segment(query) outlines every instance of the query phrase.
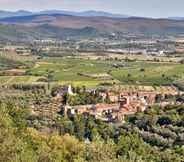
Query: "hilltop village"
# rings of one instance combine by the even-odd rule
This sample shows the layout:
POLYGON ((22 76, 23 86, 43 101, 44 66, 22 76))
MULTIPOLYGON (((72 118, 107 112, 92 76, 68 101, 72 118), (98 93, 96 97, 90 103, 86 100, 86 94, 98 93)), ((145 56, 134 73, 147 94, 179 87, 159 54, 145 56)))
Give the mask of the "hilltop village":
POLYGON ((119 86, 115 86, 111 88, 87 89, 82 89, 74 90, 77 92, 73 92, 74 87, 68 86, 62 86, 58 87, 53 90, 53 96, 52 101, 54 104, 46 105, 43 111, 40 111, 43 109, 39 108, 43 105, 39 105, 33 104, 32 107, 32 113, 36 115, 40 115, 51 116, 51 112, 56 114, 58 113, 64 116, 68 116, 69 117, 74 116, 78 114, 86 116, 90 116, 89 115, 106 122, 123 122, 126 116, 134 114, 138 112, 143 112, 152 106, 156 104, 163 108, 168 105, 176 105, 174 104, 183 105, 183 100, 175 99, 184 94, 184 92, 179 90, 175 87, 168 86, 156 87, 155 88, 148 86, 139 86, 136 90, 133 86, 129 86, 126 88, 119 86), (88 95, 83 98, 84 101, 77 102, 78 95, 84 95, 88 95))

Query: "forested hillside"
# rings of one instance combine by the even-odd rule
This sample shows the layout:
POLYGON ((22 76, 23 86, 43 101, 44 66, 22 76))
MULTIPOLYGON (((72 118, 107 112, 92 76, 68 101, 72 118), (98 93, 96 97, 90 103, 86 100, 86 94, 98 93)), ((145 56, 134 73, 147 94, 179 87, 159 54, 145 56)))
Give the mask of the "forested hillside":
POLYGON ((179 162, 183 161, 184 154, 183 145, 184 140, 183 137, 184 130, 183 125, 183 117, 184 107, 170 107, 166 110, 162 110, 158 108, 149 110, 144 114, 138 114, 127 119, 129 122, 121 127, 106 124, 92 118, 87 119, 81 116, 78 116, 74 118, 60 118, 55 120, 55 126, 57 126, 59 133, 42 133, 38 131, 40 126, 42 128, 45 122, 31 116, 27 108, 23 107, 17 107, 11 103, 0 103, 0 162, 18 162, 22 161, 33 162, 59 162, 57 161, 76 162, 88 161, 95 162, 114 162, 118 161, 127 162, 179 162))

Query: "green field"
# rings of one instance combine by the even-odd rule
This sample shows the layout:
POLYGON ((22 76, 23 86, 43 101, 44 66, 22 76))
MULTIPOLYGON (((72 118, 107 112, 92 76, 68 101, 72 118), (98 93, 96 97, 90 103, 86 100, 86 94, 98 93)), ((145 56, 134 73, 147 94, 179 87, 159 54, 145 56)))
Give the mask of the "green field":
POLYGON ((39 78, 40 77, 32 76, 0 76, 0 84, 13 84, 18 83, 25 84, 23 83, 27 84, 25 83, 30 83, 30 84, 37 81, 39 78))
POLYGON ((160 85, 161 84, 169 84, 176 80, 183 78, 184 74, 184 65, 180 64, 172 63, 165 63, 141 62, 134 62, 112 61, 87 60, 81 59, 45 59, 43 63, 38 63, 38 67, 30 69, 30 73, 33 75, 37 75, 44 76, 44 75, 48 69, 54 71, 54 79, 60 82, 68 82, 66 81, 79 82, 100 81, 100 80, 82 76, 79 76, 78 73, 98 74, 109 73, 113 77, 115 81, 119 81, 125 84, 134 84, 151 85, 156 84, 160 85), (124 64, 124 67, 116 68, 112 66, 115 64, 124 64))
POLYGON ((136 85, 157 85, 170 84, 178 80, 184 80, 184 64, 169 63, 149 62, 143 61, 145 62, 133 62, 117 61, 91 60, 85 59, 63 58, 46 58, 35 63, 35 66, 27 70, 28 76, 16 77, 12 78, 6 77, 0 77, 0 83, 20 83, 18 82, 31 83, 36 82, 37 79, 41 77, 45 77, 48 70, 53 71, 53 82, 56 82, 60 84, 71 84, 78 85, 95 86, 101 83, 107 82, 114 83, 112 82, 118 83, 136 85), (78 75, 82 73, 93 75, 103 75, 105 74, 111 77, 111 79, 106 79, 89 77, 80 75, 78 75), (113 65, 124 65, 117 68, 113 65))
POLYGON ((132 68, 128 69, 123 69, 113 70, 111 74, 117 79, 124 83, 139 84, 148 85, 152 85, 156 84, 157 85, 166 84, 170 84, 179 79, 184 79, 183 77, 184 75, 184 65, 179 64, 167 63, 156 63, 142 62, 138 62, 136 63, 132 63, 132 68))
POLYGON ((37 57, 35 56, 30 55, 26 56, 24 56, 17 54, 13 52, 0 52, 0 71, 3 70, 11 69, 15 69, 21 67, 29 67, 33 66, 34 63, 37 57))

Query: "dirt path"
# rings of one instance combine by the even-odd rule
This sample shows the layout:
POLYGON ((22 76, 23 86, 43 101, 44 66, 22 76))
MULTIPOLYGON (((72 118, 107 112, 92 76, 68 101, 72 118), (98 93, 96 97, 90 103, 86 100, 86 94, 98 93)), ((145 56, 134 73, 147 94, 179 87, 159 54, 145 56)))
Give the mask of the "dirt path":
POLYGON ((8 84, 12 83, 12 82, 14 78, 13 76, 11 77, 7 80, 6 84, 8 84))
POLYGON ((34 68, 38 68, 42 65, 52 65, 54 63, 44 62, 36 62, 35 66, 34 67, 34 68))

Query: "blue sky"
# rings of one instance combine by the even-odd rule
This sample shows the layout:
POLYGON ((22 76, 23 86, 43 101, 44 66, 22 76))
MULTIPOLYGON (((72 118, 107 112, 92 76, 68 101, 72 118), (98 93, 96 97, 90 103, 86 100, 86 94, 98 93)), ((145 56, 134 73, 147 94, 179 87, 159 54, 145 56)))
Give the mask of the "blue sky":
POLYGON ((99 10, 117 13, 132 15, 136 16, 155 17, 161 17, 180 16, 184 16, 184 0, 0 0, 0 10, 30 10, 34 11, 45 10, 55 9, 66 10, 78 11, 91 10, 99 10))

